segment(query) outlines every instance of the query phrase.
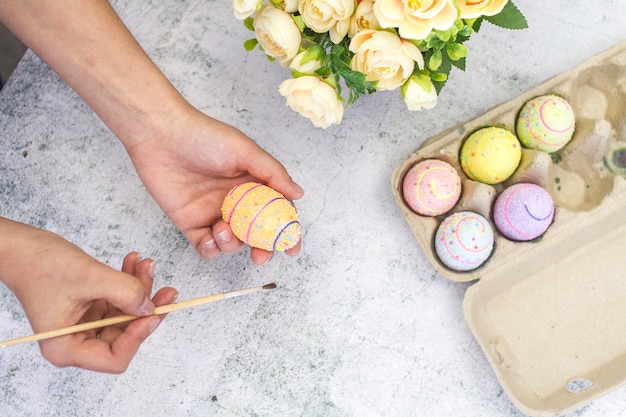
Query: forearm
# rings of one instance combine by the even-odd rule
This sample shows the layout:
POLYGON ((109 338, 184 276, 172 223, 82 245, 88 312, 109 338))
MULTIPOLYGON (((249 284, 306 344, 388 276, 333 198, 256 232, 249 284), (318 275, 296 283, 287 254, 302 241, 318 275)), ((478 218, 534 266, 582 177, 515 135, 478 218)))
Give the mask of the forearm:
POLYGON ((25 281, 29 275, 28 268, 33 265, 33 261, 37 256, 39 243, 52 237, 52 233, 1 217, 0 218, 0 282, 2 282, 19 297, 20 281, 25 281))
POLYGON ((164 125, 180 106, 188 106, 186 102, 146 54, 106 0, 5 0, 0 3, 0 20, 57 73, 84 99, 127 148, 144 139, 154 136, 159 127, 164 125))

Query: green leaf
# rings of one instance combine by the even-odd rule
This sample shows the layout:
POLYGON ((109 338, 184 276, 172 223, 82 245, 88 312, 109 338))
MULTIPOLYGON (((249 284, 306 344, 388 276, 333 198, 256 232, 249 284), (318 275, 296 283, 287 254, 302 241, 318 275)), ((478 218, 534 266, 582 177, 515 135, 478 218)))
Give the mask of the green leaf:
POLYGON ((484 18, 482 15, 481 17, 474 19, 466 19, 466 23, 471 27, 474 32, 479 32, 480 29, 484 18))
POLYGON ((437 38, 444 42, 446 42, 450 39, 451 35, 451 32, 448 30, 444 31, 435 31, 437 38))
POLYGON ((457 40, 461 40, 461 38, 466 41, 470 37, 473 31, 472 27, 468 25, 464 25, 459 31, 457 36, 457 40))
POLYGON ((251 38, 253 39, 249 39, 244 42, 244 47, 247 52, 249 52, 253 50, 258 44, 258 42, 256 38, 251 38))
POLYGON ((494 16, 486 16, 484 19, 495 25, 502 27, 502 28, 518 30, 528 28, 528 24, 525 17, 515 5, 509 0, 500 13, 494 16))
POLYGON ((467 49, 464 45, 457 43, 447 44, 447 51, 448 55, 452 61, 456 61, 467 56, 467 49))
POLYGON ((292 17, 294 21, 299 29, 301 33, 305 31, 306 26, 301 15, 292 15, 292 17))
POLYGON ((439 82, 446 81, 448 77, 447 76, 446 74, 438 72, 431 72, 433 73, 430 73, 431 80, 439 82))
POLYGON ((444 50, 442 54, 442 63, 439 69, 439 73, 440 72, 446 75, 446 76, 450 74, 454 61, 452 61, 445 50, 444 50))
POLYGON ((429 69, 433 71, 437 71, 440 67, 442 62, 442 54, 441 50, 435 50, 429 59, 427 64, 429 69))
POLYGON ((246 28, 251 31, 254 31, 254 19, 251 17, 247 17, 243 22, 245 28, 246 28))
POLYGON ((466 67, 466 58, 461 58, 455 61, 451 61, 451 64, 463 71, 465 71, 466 67))

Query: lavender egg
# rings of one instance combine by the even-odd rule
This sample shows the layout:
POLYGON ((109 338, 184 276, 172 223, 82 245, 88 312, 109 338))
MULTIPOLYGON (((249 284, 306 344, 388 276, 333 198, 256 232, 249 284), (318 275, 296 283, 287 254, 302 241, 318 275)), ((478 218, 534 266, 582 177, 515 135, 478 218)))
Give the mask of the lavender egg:
POLYGON ((500 233, 511 240, 524 241, 535 239, 544 233, 552 222, 554 215, 554 203, 549 193, 540 186, 529 183, 519 183, 505 189, 498 197, 494 205, 493 215, 495 225, 500 233))

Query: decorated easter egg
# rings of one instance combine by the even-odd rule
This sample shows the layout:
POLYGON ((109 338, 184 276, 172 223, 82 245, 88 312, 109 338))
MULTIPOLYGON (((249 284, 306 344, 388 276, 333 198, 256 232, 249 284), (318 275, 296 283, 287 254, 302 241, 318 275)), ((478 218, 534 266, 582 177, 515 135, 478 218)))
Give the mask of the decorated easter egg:
POLYGON ((494 235, 493 230, 487 219, 479 214, 469 211, 462 211, 450 215, 439 225, 435 237, 435 252, 442 263, 453 270, 460 271, 467 271, 475 269, 482 265, 492 253, 494 242, 494 235))
POLYGON ((474 132, 463 142, 460 153, 460 161, 462 169, 470 179, 488 184, 496 184, 505 180, 515 172, 521 160, 521 145, 517 138, 509 130, 497 127, 485 127, 474 132))
POLYGON ((248 182, 234 187, 227 195, 224 200, 221 211, 223 220, 228 223, 233 233, 238 239, 252 247, 259 248, 269 251, 284 251, 295 246, 301 238, 302 231, 296 210, 292 203, 280 193, 265 185, 253 182, 248 182))
POLYGON ((554 214, 554 203, 549 193, 543 188, 535 184, 527 183, 519 183, 506 188, 498 197, 494 205, 493 215, 496 228, 507 238, 518 241, 528 241, 536 238, 545 232, 552 222, 554 214))
POLYGON ((556 152, 566 145, 571 139, 575 129, 575 118, 574 113, 568 102, 563 98, 553 94, 549 94, 532 99, 525 103, 518 116, 516 126, 516 131, 519 139, 524 146, 528 148, 550 153, 556 152))
POLYGON ((428 159, 419 162, 408 171, 404 178, 403 185, 403 195, 405 200, 412 210, 421 215, 428 216, 437 216, 445 213, 452 209, 460 197, 461 189, 461 181, 456 169, 446 162, 438 159, 428 159))

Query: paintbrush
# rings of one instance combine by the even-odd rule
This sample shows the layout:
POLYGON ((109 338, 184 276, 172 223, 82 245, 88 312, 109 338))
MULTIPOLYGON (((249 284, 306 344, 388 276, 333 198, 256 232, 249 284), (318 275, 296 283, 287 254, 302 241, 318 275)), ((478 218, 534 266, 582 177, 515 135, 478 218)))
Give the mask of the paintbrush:
MULTIPOLYGON (((130 315, 120 315, 112 317, 84 323, 62 328, 38 333, 28 336, 8 340, 0 343, 0 347, 6 347, 29 342, 43 340, 83 331, 101 328, 117 324, 129 322, 143 317, 130 315)), ((261 290, 272 289, 276 288, 276 283, 271 283, 262 286, 247 288, 224 293, 195 298, 171 304, 164 305, 156 307, 153 315, 157 315, 194 307, 209 303, 243 295, 261 290)))

